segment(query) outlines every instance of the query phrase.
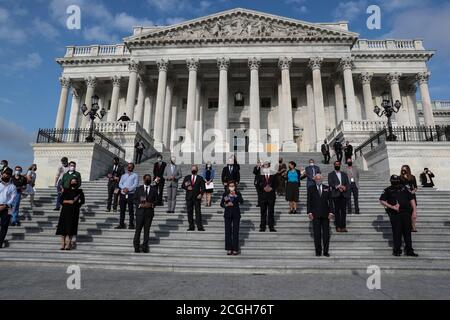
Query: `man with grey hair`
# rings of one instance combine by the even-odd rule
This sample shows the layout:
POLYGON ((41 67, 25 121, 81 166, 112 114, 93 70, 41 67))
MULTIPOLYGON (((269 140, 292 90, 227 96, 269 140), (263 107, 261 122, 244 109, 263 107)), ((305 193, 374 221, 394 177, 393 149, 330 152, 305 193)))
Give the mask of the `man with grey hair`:
POLYGON ((259 177, 259 187, 261 191, 260 202, 260 207, 261 219, 260 228, 259 232, 265 232, 268 223, 270 232, 276 232, 275 226, 274 209, 276 198, 277 181, 276 177, 270 168, 270 161, 265 161, 259 177))
POLYGON ((188 217, 189 227, 188 231, 195 231, 195 226, 196 224, 198 231, 205 231, 202 221, 201 206, 201 200, 206 189, 205 184, 204 178, 198 175, 198 166, 194 164, 191 168, 191 175, 186 176, 183 181, 182 187, 186 192, 186 204, 188 217), (194 208, 195 210, 195 224, 194 223, 194 208))
POLYGON ((178 185, 178 181, 182 178, 182 172, 180 167, 176 163, 176 157, 172 155, 171 159, 170 164, 165 167, 164 174, 164 178, 167 182, 167 200, 168 206, 167 213, 175 213, 176 201, 178 185))

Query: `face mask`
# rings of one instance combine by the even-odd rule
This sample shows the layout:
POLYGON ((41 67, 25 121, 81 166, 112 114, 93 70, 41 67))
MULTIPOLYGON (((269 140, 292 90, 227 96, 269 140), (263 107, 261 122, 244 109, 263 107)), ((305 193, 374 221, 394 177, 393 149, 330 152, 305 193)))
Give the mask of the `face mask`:
POLYGON ((149 186, 150 185, 152 181, 150 179, 146 179, 144 182, 146 186, 149 186))
POLYGON ((176 159, 175 158, 171 158, 172 165, 173 164, 177 163, 176 162, 176 159))
POLYGON ((196 175, 198 171, 197 170, 193 170, 190 172, 194 175, 196 175))
POLYGON ((73 183, 70 185, 72 189, 75 189, 77 186, 76 182, 74 185, 73 183))
POLYGON ((352 162, 348 162, 348 166, 351 167, 353 163, 352 162))
POLYGON ((270 169, 268 168, 264 168, 263 171, 264 174, 266 175, 270 174, 270 169))
POLYGON ((309 163, 310 166, 314 166, 314 163, 310 162, 312 163, 309 163))
POLYGON ((335 166, 335 170, 338 171, 342 168, 339 166, 335 166))
POLYGON ((6 183, 8 183, 10 179, 5 177, 2 177, 1 180, 6 183))
POLYGON ((316 185, 318 186, 322 185, 322 181, 316 181, 316 185))
POLYGON ((231 165, 235 164, 234 163, 234 160, 228 160, 228 164, 231 165))
POLYGON ((401 186, 401 182, 399 181, 395 181, 391 182, 391 185, 396 188, 400 187, 401 186))
POLYGON ((18 175, 16 176, 21 175, 22 171, 20 171, 16 170, 15 173, 15 175, 18 175))
POLYGON ((210 169, 211 169, 212 166, 211 165, 207 165, 207 168, 210 169))
POLYGON ((72 165, 69 169, 69 171, 74 172, 75 171, 75 167, 73 166, 72 165))
POLYGON ((4 170, 2 169, 6 166, 4 164, 0 164, 0 170, 4 170))
POLYGON ((162 162, 162 159, 160 158, 158 158, 158 162, 162 162))
POLYGON ((282 161, 280 159, 279 164, 282 164, 282 161))
POLYGON ((68 163, 62 163, 63 166, 66 167, 68 166, 68 163))
POLYGON ((229 188, 230 192, 231 192, 235 191, 235 187, 231 187, 229 188))

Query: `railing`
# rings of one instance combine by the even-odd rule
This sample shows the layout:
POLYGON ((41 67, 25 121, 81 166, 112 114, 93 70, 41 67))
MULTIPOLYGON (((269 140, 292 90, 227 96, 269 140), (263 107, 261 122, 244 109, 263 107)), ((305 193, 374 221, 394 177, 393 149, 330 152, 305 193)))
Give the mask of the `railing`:
POLYGON ((95 124, 95 128, 98 132, 105 133, 137 133, 141 135, 145 140, 152 144, 153 140, 152 136, 141 126, 139 122, 124 122, 118 121, 116 122, 101 122, 95 124))
MULTIPOLYGON (((433 100, 432 103, 432 109, 435 110, 450 111, 450 100, 433 100)), ((423 106, 422 101, 418 101, 417 104, 418 110, 423 110, 423 106)))
POLYGON ((95 56, 117 56, 130 55, 129 49, 123 44, 118 44, 114 45, 104 45, 82 46, 67 46, 65 57, 72 57, 95 56))
POLYGON ((386 122, 380 121, 371 121, 367 120, 355 121, 350 121, 344 120, 339 123, 337 127, 332 130, 327 137, 327 140, 330 142, 334 140, 341 132, 377 132, 384 128, 386 122))
POLYGON ((357 51, 376 50, 424 50, 423 44, 422 40, 373 40, 361 39, 353 46, 353 50, 357 51))
MULTIPOLYGON (((421 126, 417 127, 393 127, 393 134, 397 137, 396 142, 433 142, 450 141, 450 126, 421 126)), ((377 146, 386 141, 389 134, 388 130, 385 128, 382 130, 355 149, 355 157, 362 156, 366 153, 372 150, 377 146)))
MULTIPOLYGON (((89 129, 39 129, 37 138, 36 143, 85 143, 86 139, 89 135, 89 129)), ((95 130, 94 130, 93 134, 96 144, 106 149, 120 158, 124 159, 125 155, 125 150, 119 145, 103 135, 103 134, 95 130)))

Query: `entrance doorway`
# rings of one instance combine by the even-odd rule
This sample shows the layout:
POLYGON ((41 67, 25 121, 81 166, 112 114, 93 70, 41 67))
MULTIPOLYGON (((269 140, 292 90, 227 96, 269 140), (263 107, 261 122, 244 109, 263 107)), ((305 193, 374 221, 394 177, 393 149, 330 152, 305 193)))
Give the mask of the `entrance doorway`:
POLYGON ((249 141, 248 130, 246 129, 235 129, 233 132, 233 137, 232 150, 235 152, 248 152, 249 150, 249 141))

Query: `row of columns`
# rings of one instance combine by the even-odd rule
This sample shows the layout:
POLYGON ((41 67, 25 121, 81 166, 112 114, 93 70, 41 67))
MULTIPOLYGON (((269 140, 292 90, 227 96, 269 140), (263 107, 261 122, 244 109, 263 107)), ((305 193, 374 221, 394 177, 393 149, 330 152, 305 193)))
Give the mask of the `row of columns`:
MULTIPOLYGON (((162 150, 170 145, 170 135, 173 87, 168 80, 169 60, 160 58, 157 62, 159 74, 153 123, 154 127, 153 135, 156 150, 162 150)), ((309 59, 308 65, 312 72, 312 83, 308 80, 306 84, 308 100, 308 113, 312 125, 309 134, 310 141, 315 141, 318 146, 326 138, 325 114, 321 68, 323 63, 323 57, 314 57, 309 59)), ((295 151, 296 147, 294 139, 290 75, 291 57, 281 57, 277 63, 281 71, 280 91, 280 140, 284 151, 295 151)), ((359 120, 360 114, 357 110, 352 70, 353 66, 352 57, 340 59, 339 66, 343 76, 344 86, 342 88, 342 77, 335 77, 334 88, 336 100, 336 117, 338 123, 345 119, 344 102, 344 90, 346 99, 348 121, 359 120)), ((189 73, 186 118, 186 131, 187 139, 184 147, 185 151, 195 151, 195 124, 199 117, 198 102, 198 72, 200 65, 198 58, 189 58, 186 62, 189 73)), ((140 62, 132 60, 129 65, 129 76, 126 108, 128 116, 133 120, 144 124, 145 103, 147 86, 140 73, 140 62), (136 93, 138 91, 136 116, 134 120, 136 93)), ((262 61, 257 57, 252 57, 247 60, 250 73, 250 151, 260 151, 262 147, 258 135, 260 128, 260 104, 259 71, 262 61)), ((228 75, 230 60, 226 57, 217 58, 219 73, 218 130, 224 134, 216 142, 216 151, 230 151, 225 139, 228 126, 228 75)), ((428 86, 430 72, 423 72, 416 75, 422 99, 425 126, 434 125, 433 113, 428 86)), ((373 73, 362 73, 358 77, 362 85, 365 110, 367 120, 375 120, 376 116, 373 111, 373 99, 371 85, 373 73)), ((69 78, 63 77, 59 80, 62 86, 55 128, 63 129, 69 90, 72 84, 69 78)), ((113 87, 110 112, 107 121, 112 122, 117 120, 121 81, 121 76, 111 77, 113 87)), ((389 73, 385 79, 389 83, 393 100, 402 100, 400 88, 401 73, 389 73)), ((73 98, 68 128, 76 128, 79 111, 80 97, 78 88, 72 88, 73 98)), ((86 77, 85 82, 87 87, 84 103, 90 108, 97 83, 97 77, 86 77)), ((397 115, 397 121, 399 125, 407 124, 410 116, 406 109, 397 115)), ((88 119, 83 116, 81 126, 86 127, 88 119)), ((150 123, 148 123, 147 131, 150 132, 150 123)))

